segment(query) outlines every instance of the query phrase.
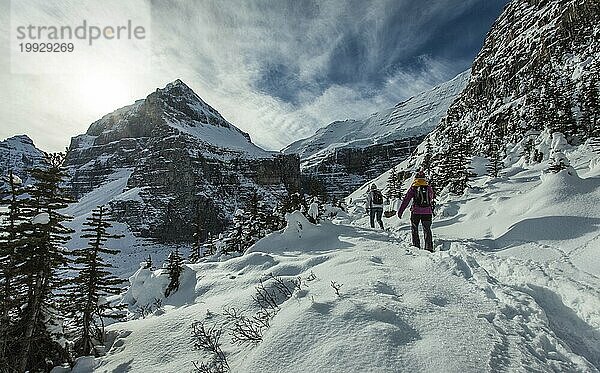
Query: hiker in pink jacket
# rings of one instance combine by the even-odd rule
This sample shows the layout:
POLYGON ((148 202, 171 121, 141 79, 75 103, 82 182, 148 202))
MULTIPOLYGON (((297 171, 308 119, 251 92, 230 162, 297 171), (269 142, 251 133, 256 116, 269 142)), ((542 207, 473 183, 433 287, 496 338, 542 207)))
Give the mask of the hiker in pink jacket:
POLYGON ((428 185, 423 171, 418 171, 412 184, 404 197, 397 216, 401 218, 410 201, 413 200, 411 211, 411 219, 412 241, 413 246, 420 248, 420 241, 418 229, 420 221, 423 226, 425 245, 425 249, 432 252, 434 251, 433 246, 431 226, 432 225, 433 205, 435 197, 432 187, 428 185))

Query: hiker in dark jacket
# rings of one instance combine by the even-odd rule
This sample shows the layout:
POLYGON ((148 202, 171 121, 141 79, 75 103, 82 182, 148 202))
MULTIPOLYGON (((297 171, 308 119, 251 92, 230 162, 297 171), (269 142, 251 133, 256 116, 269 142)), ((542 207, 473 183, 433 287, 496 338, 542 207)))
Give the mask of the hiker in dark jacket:
POLYGON ((372 184, 369 191, 367 195, 367 202, 366 207, 369 212, 370 216, 370 223, 371 229, 375 227, 375 221, 376 219, 379 225, 382 230, 384 229, 382 220, 383 208, 383 197, 382 192, 378 190, 376 185, 372 184))
POLYGON ((423 171, 418 171, 413 182, 413 183, 404 197, 397 216, 401 218, 410 201, 413 200, 411 211, 411 219, 412 241, 413 246, 421 248, 418 228, 420 222, 423 226, 425 244, 425 249, 432 252, 434 251, 433 246, 431 226, 433 212, 432 208, 435 197, 433 189, 427 182, 423 171))

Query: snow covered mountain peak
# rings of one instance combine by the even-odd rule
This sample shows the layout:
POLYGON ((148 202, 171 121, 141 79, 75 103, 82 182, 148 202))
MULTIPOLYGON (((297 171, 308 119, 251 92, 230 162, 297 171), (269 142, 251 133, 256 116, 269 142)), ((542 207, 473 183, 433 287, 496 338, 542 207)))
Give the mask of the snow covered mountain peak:
POLYGON ((9 142, 7 143, 16 142, 24 144, 31 145, 33 145, 34 144, 32 139, 27 135, 25 134, 21 134, 23 135, 16 135, 6 139, 2 142, 9 142))
POLYGON ((233 125, 223 118, 219 112, 204 101, 188 86, 182 81, 178 79, 172 82, 150 94, 144 99, 138 100, 133 104, 116 110, 104 116, 91 125, 85 135, 76 136, 72 139, 71 148, 87 148, 106 144, 126 138, 161 138, 180 135, 190 137, 210 148, 221 148, 239 152, 254 156, 264 156, 271 153, 258 147, 251 142, 250 136, 233 125))
POLYGON ((299 162, 295 156, 284 156, 279 153, 264 150, 252 143, 248 135, 224 119, 219 112, 202 100, 193 90, 180 80, 176 80, 156 90, 143 99, 106 115, 91 125, 86 133, 72 138, 67 162, 71 176, 70 182, 72 193, 83 201, 73 208, 76 212, 87 211, 101 202, 110 205, 119 222, 125 223, 135 236, 148 237, 164 242, 190 242, 193 233, 190 226, 200 214, 213 223, 212 233, 219 233, 228 223, 239 202, 257 190, 269 200, 299 182, 299 162))
POLYGON ((448 107, 466 85, 470 75, 468 70, 449 81, 407 99, 392 107, 373 114, 363 120, 354 120, 336 121, 316 131, 314 135, 308 138, 296 141, 285 148, 282 152, 299 154, 303 161, 329 153, 341 148, 364 148, 371 145, 385 143, 414 136, 423 135, 431 131, 445 114, 448 107))
MULTIPOLYGON (((158 88, 154 91, 157 95, 164 99, 170 98, 175 101, 182 102, 184 101, 189 104, 201 104, 199 105, 210 107, 203 99, 194 92, 192 88, 191 88, 180 79, 176 79, 176 80, 168 83, 162 88, 158 88)), ((211 109, 216 112, 212 107, 211 109)))
POLYGON ((17 135, 0 141, 0 175, 6 175, 10 169, 23 180, 27 182, 29 170, 35 167, 41 166, 44 158, 44 153, 34 145, 33 141, 28 135, 17 135))
POLYGON ((302 168, 306 173, 313 174, 321 178, 329 194, 339 197, 346 196, 365 182, 373 178, 405 159, 429 132, 433 130, 445 115, 449 106, 458 96, 469 80, 470 72, 466 71, 450 80, 401 102, 392 107, 373 114, 365 119, 336 121, 320 129, 311 137, 294 142, 282 151, 287 154, 298 154, 302 162, 302 168))

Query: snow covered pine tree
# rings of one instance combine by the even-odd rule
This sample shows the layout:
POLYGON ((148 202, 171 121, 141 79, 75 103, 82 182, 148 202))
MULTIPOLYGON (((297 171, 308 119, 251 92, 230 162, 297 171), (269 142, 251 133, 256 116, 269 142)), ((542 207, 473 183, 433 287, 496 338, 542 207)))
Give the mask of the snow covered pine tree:
POLYGON ((117 311, 124 309, 125 305, 113 305, 106 300, 106 296, 119 294, 122 289, 118 286, 126 281, 113 276, 108 269, 114 266, 105 262, 103 255, 117 255, 119 250, 106 248, 105 243, 110 239, 118 239, 124 236, 107 233, 112 225, 107 215, 105 206, 98 206, 86 220, 81 238, 88 239, 88 248, 72 250, 77 275, 67 288, 70 301, 70 310, 75 330, 75 352, 77 356, 99 355, 95 347, 104 343, 104 318, 120 319, 124 316, 117 311))
POLYGON ((176 248, 175 251, 171 252, 167 259, 166 269, 169 277, 170 281, 165 291, 165 297, 167 297, 172 293, 178 290, 180 285, 180 281, 179 280, 180 276, 183 271, 183 260, 179 252, 179 248, 176 248))
POLYGON ((25 294, 24 290, 26 286, 22 272, 22 268, 15 265, 19 263, 24 263, 24 258, 18 256, 26 254, 26 250, 19 250, 24 244, 25 231, 22 230, 24 218, 21 214, 21 207, 25 192, 23 188, 21 179, 15 175, 10 169, 6 178, 0 185, 4 188, 0 191, 0 205, 5 207, 5 211, 0 210, 0 372, 8 371, 12 364, 11 360, 16 354, 16 344, 13 342, 17 336, 18 323, 21 307, 24 303, 25 294))
POLYGON ((56 317, 64 311, 64 302, 60 302, 59 289, 64 285, 65 279, 59 275, 60 270, 65 268, 69 261, 64 244, 69 240, 73 230, 62 225, 71 218, 58 212, 73 202, 62 185, 67 173, 63 167, 65 154, 61 153, 46 154, 45 167, 35 169, 30 173, 36 181, 33 187, 26 190, 30 197, 25 200, 20 215, 31 219, 21 224, 25 235, 19 249, 27 252, 20 263, 15 263, 22 271, 23 281, 26 285, 26 293, 17 330, 15 351, 17 355, 16 369, 21 372, 28 370, 32 371, 47 370, 47 361, 56 365, 68 359, 65 349, 57 341, 57 332, 53 331, 56 317))

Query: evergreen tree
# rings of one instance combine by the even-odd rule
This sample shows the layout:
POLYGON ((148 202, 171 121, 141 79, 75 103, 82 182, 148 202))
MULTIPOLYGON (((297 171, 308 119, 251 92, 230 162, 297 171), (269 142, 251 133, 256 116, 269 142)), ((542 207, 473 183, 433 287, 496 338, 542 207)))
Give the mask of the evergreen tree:
POLYGON ((0 211, 0 371, 8 371, 9 367, 14 365, 14 357, 17 352, 14 341, 17 337, 18 322, 21 317, 21 307, 24 303, 26 284, 19 264, 25 260, 20 256, 26 253, 23 249, 26 233, 23 229, 22 201, 25 193, 20 180, 10 169, 0 192, 0 205, 5 206, 6 212, 0 211))
POLYGON ((45 369, 45 361, 61 362, 66 359, 66 352, 56 341, 57 335, 50 330, 58 311, 61 310, 57 292, 64 283, 63 277, 59 276, 59 271, 65 268, 68 261, 67 253, 64 245, 70 238, 70 234, 74 232, 63 224, 71 218, 59 212, 73 202, 62 185, 67 173, 63 167, 65 153, 46 154, 45 167, 32 170, 31 175, 36 180, 33 187, 28 190, 30 197, 27 201, 27 211, 24 216, 34 216, 31 220, 23 224, 28 234, 26 241, 27 256, 19 265, 23 272, 26 284, 26 297, 23 307, 18 339, 19 349, 17 371, 45 369))
POLYGON ((199 203, 196 212, 196 216, 195 221, 193 226, 194 230, 193 238, 194 240, 192 246, 192 252, 190 256, 190 262, 195 263, 199 260, 202 255, 202 251, 203 247, 208 235, 208 232, 206 228, 205 215, 202 213, 203 209, 203 205, 207 205, 204 203, 199 203))
POLYGON ((329 196, 325 185, 321 179, 315 174, 311 175, 302 175, 301 178, 302 188, 302 192, 307 195, 313 197, 317 197, 321 200, 327 200, 329 196))
POLYGON ((243 253, 244 251, 269 233, 280 229, 284 226, 282 220, 277 212, 267 207, 263 201, 261 201, 258 194, 255 191, 250 197, 245 210, 238 209, 234 215, 233 223, 227 232, 224 240, 225 248, 224 253, 236 252, 243 253))
POLYGON ((600 137, 600 128, 599 124, 600 118, 600 96, 598 88, 598 77, 594 74, 592 74, 589 81, 583 86, 582 99, 581 97, 582 115, 582 125, 585 129, 586 137, 600 137))
POLYGON ((564 133, 564 126, 559 113, 560 105, 559 93, 554 80, 549 80, 541 95, 541 99, 545 106, 542 117, 545 123, 545 127, 549 129, 552 132, 559 132, 564 133))
POLYGON ((425 148, 425 152, 422 163, 421 164, 421 168, 424 172, 429 173, 430 173, 432 165, 433 150, 430 138, 428 135, 426 142, 425 148))
POLYGON ((559 120, 562 124, 562 132, 570 143, 577 144, 582 139, 583 131, 581 131, 575 117, 573 110, 573 104, 571 96, 571 93, 574 89, 572 82, 567 82, 560 85, 561 91, 558 102, 558 109, 559 120))
POLYGON ((529 134, 523 145, 523 150, 521 154, 521 156, 525 158, 525 162, 528 164, 534 162, 534 158, 533 154, 534 150, 534 140, 531 135, 532 134, 529 134))
POLYGON ((490 130, 486 139, 486 155, 489 161, 488 165, 486 168, 487 174, 492 177, 497 178, 501 169, 503 168, 503 164, 504 152, 502 151, 504 147, 501 138, 492 130, 490 130))
POLYGON ((297 193, 289 193, 284 197, 280 206, 279 213, 281 214, 290 213, 296 211, 306 211, 307 207, 306 201, 303 195, 297 193))
POLYGON ((206 240, 203 245, 202 257, 207 256, 213 255, 216 253, 217 249, 216 244, 216 240, 213 235, 209 232, 206 240))
POLYGON ((227 255, 233 252, 243 253, 244 249, 244 230, 246 226, 246 222, 248 219, 248 215, 243 209, 239 209, 235 211, 232 224, 229 228, 225 234, 223 241, 222 253, 227 255))
POLYGON ((565 169, 569 166, 568 159, 560 152, 556 152, 551 156, 550 165, 547 170, 548 171, 553 173, 557 173, 565 169))
POLYGON ((502 161, 503 155, 497 143, 494 143, 490 145, 489 163, 486 170, 488 175, 497 178, 499 175, 500 171, 503 167, 503 163, 502 161))
POLYGON ((80 356, 86 356, 94 353, 94 347, 98 344, 104 344, 104 318, 119 319, 123 316, 117 312, 125 306, 114 306, 105 300, 106 296, 119 294, 121 290, 119 286, 125 281, 112 275, 109 271, 113 266, 105 261, 103 256, 119 254, 119 250, 107 248, 105 244, 108 240, 122 238, 122 235, 115 235, 108 232, 112 225, 104 206, 100 206, 93 210, 91 216, 87 218, 83 228, 81 238, 88 240, 88 247, 84 249, 77 249, 72 252, 77 273, 76 277, 71 281, 71 285, 67 287, 71 305, 72 316, 76 326, 75 351, 80 356))
POLYGON ((453 194, 462 194, 468 186, 468 182, 473 175, 470 166, 470 160, 469 156, 470 152, 468 140, 464 129, 457 125, 449 135, 449 141, 448 145, 441 155, 436 169, 437 173, 437 183, 442 188, 447 187, 449 192, 453 194))
POLYGON ((569 87, 569 84, 560 82, 558 79, 553 79, 548 82, 545 92, 544 98, 549 103, 547 107, 547 114, 543 115, 547 120, 547 127, 553 132, 562 132, 569 141, 573 141, 574 137, 577 133, 577 126, 573 112, 571 99, 569 95, 571 91, 569 87))
POLYGON ((178 290, 180 285, 180 276, 183 271, 183 260, 177 247, 168 257, 166 267, 167 273, 169 277, 169 283, 165 291, 165 297, 168 297, 172 293, 178 290))
POLYGON ((535 89, 527 94, 526 99, 526 106, 530 108, 530 111, 528 112, 530 120, 530 127, 536 131, 542 131, 548 123, 548 104, 543 93, 536 89, 535 89))

